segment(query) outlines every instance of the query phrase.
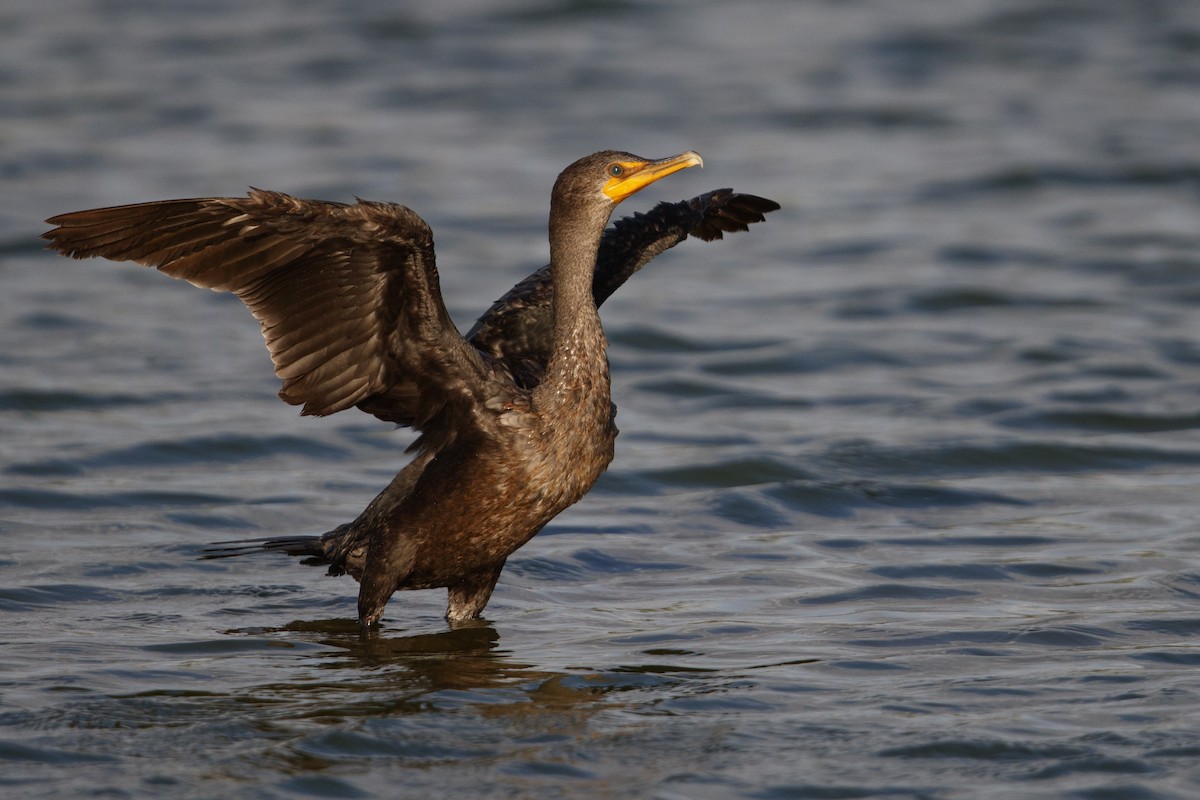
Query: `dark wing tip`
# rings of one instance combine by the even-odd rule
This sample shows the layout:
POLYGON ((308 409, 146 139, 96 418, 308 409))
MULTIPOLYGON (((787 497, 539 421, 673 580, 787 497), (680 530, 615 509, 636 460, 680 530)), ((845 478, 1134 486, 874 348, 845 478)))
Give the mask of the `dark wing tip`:
POLYGON ((723 238, 722 234, 749 230, 749 225, 766 220, 764 214, 781 209, 780 205, 772 200, 754 195, 733 193, 731 189, 721 189, 692 200, 694 206, 699 203, 699 208, 702 212, 702 218, 690 229, 689 234, 704 241, 719 240, 723 238))

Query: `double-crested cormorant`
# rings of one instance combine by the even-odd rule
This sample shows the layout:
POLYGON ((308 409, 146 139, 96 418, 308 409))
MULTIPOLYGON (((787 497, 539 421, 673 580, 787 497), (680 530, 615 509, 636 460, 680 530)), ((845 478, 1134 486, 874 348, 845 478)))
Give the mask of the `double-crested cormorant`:
MULTIPOLYGON (((328 415, 352 406, 419 430, 414 458, 356 520, 319 538, 276 539, 254 545, 313 557, 360 580, 358 611, 362 624, 376 624, 389 597, 398 589, 449 588, 448 619, 477 618, 488 601, 506 558, 588 490, 612 458, 615 435, 605 341, 595 306, 649 259, 688 234, 651 230, 601 272, 597 252, 615 204, 665 175, 703 163, 693 151, 658 161, 606 150, 580 160, 564 170, 553 187, 549 225, 552 264, 516 286, 472 329, 473 342, 459 335, 442 304, 429 227, 414 212, 400 205, 359 201, 353 205, 303 200, 255 189, 248 197, 168 201, 69 213, 52 218, 51 247, 67 255, 135 261, 203 287, 236 293, 259 320, 287 403, 303 404, 303 414, 328 415)), ((741 230, 778 206, 772 202, 723 190, 689 205, 704 218, 691 223, 700 238, 720 238, 720 230, 741 230)))
MULTIPOLYGON (((764 214, 779 209, 777 202, 721 188, 682 202, 661 202, 652 209, 617 221, 602 237, 593 283, 593 295, 597 306, 653 258, 691 236, 705 241, 720 240, 726 232, 747 231, 750 224, 765 220, 764 214)), ((552 340, 552 274, 549 264, 518 283, 483 314, 465 337, 472 345, 504 364, 520 384, 530 389, 538 383, 547 362, 552 340)), ((303 558, 304 565, 327 566, 330 575, 350 574, 358 580, 363 570, 370 530, 360 519, 319 536, 292 536, 219 543, 207 549, 206 558, 224 558, 269 550, 303 558)))

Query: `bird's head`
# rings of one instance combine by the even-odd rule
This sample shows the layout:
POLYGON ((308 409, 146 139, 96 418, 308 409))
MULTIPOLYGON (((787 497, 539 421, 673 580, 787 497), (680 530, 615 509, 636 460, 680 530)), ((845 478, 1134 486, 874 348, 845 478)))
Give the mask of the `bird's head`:
POLYGON ((626 198, 658 180, 683 169, 704 164, 699 154, 691 150, 676 156, 654 160, 619 151, 602 151, 585 157, 568 166, 560 175, 555 185, 554 196, 565 198, 569 196, 586 198, 608 206, 609 210, 626 198))

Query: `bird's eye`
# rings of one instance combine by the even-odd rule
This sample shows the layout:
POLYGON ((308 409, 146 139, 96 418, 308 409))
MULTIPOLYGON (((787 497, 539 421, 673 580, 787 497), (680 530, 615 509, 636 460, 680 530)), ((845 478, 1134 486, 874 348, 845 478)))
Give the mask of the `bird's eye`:
POLYGON ((623 175, 625 169, 619 164, 615 163, 610 165, 607 169, 608 174, 612 177, 619 177, 623 175))

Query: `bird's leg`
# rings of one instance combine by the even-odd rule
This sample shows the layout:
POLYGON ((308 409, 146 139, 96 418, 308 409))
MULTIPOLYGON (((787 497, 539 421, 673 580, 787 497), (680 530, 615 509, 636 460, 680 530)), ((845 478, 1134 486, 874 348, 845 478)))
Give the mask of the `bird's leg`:
POLYGON ((448 587, 448 601, 446 618, 451 621, 460 621, 474 619, 480 616, 490 598, 506 560, 501 560, 489 569, 474 573, 458 583, 448 587))
POLYGON ((377 570, 364 573, 364 577, 361 583, 358 599, 358 612, 360 625, 364 627, 372 627, 378 624, 387 602, 396 589, 394 583, 388 583, 385 590, 383 582, 377 579, 380 574, 377 570))
POLYGON ((410 539, 387 529, 374 532, 369 542, 361 578, 358 599, 359 623, 365 627, 375 626, 382 616, 385 605, 411 570, 416 558, 416 546, 410 539))

